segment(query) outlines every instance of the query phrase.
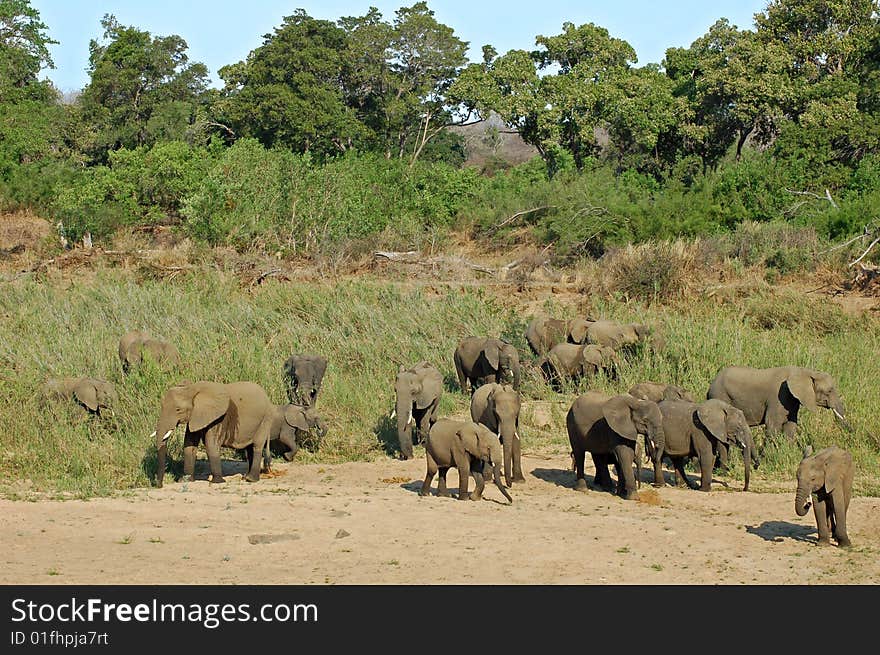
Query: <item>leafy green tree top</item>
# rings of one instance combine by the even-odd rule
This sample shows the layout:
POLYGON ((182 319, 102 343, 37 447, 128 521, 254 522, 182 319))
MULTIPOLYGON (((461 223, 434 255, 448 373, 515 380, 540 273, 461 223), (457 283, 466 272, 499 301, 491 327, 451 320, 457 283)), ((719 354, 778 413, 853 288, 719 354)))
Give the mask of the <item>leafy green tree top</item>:
POLYGON ((0 102, 13 101, 24 98, 37 99, 46 99, 51 95, 49 87, 37 83, 37 76, 43 68, 55 68, 47 46, 59 43, 51 39, 47 33, 48 27, 42 22, 39 12, 30 5, 30 0, 0 0, 0 102))

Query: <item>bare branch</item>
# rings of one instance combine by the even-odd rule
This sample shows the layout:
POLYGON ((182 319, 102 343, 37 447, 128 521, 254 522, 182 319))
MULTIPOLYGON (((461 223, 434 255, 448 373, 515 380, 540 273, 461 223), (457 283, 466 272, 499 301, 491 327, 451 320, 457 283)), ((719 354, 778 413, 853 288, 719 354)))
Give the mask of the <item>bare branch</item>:
POLYGON ((844 247, 858 240, 871 236, 871 234, 868 230, 868 226, 865 226, 865 231, 861 234, 843 243, 830 248, 819 252, 819 255, 832 252, 833 251, 844 247))
POLYGON ((519 217, 528 214, 545 209, 556 208, 556 206, 549 205, 547 206, 541 206, 521 211, 514 214, 502 222, 494 226, 492 230, 493 231, 497 230, 504 226, 509 224, 519 217))
POLYGON ((880 241, 880 237, 877 237, 859 257, 848 265, 851 267, 860 262, 873 248, 880 241))

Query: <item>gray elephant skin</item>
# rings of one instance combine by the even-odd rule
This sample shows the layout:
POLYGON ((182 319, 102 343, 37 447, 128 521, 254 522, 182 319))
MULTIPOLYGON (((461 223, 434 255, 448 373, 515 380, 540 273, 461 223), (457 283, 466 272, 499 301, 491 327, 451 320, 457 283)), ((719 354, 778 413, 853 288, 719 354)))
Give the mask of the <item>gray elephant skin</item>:
POLYGON ((176 347, 169 342, 154 338, 149 333, 138 330, 133 330, 122 336, 118 345, 118 354, 122 365, 123 373, 128 373, 132 367, 140 364, 145 354, 149 355, 156 363, 178 365, 180 361, 180 356, 176 347))
POLYGON ((664 446, 655 450, 653 457, 655 486, 665 486, 661 463, 664 453, 671 459, 679 479, 692 488, 709 492, 715 460, 716 444, 735 445, 743 449, 744 473, 744 491, 748 491, 751 467, 758 468, 759 461, 749 427, 742 411, 722 401, 712 399, 698 404, 679 400, 662 400, 658 405, 663 418, 664 446), (695 456, 700 460, 701 482, 698 486, 688 478, 684 470, 684 461, 695 456))
POLYGON ((440 419, 432 427, 425 444, 427 467, 426 476, 419 493, 420 497, 429 495, 431 483, 435 475, 439 473, 437 496, 449 496, 446 481, 447 470, 455 466, 459 476, 459 500, 480 500, 485 486, 483 475, 483 471, 491 468, 495 484, 504 497, 512 504, 512 498, 503 486, 500 475, 500 463, 502 456, 502 446, 497 436, 483 425, 474 422, 440 419), (475 490, 469 496, 468 491, 470 475, 475 479, 475 490))
POLYGON ((631 348, 642 343, 650 345, 653 350, 659 351, 665 347, 665 340, 648 325, 637 323, 623 323, 613 320, 601 320, 587 324, 587 335, 586 342, 606 346, 618 350, 631 348))
POLYGON ((584 475, 584 464, 586 451, 591 453, 596 469, 595 483, 601 488, 610 490, 613 486, 608 467, 613 464, 617 474, 617 494, 626 499, 632 499, 636 497, 639 464, 636 456, 638 435, 643 435, 646 443, 651 442, 653 449, 663 451, 665 444, 662 417, 657 403, 636 399, 626 393, 612 397, 598 392, 588 392, 575 399, 566 417, 566 422, 576 476, 575 490, 586 491, 588 487, 584 475))
POLYGON ((539 361, 538 365, 547 381, 559 391, 562 380, 576 380, 582 377, 591 377, 601 372, 605 373, 612 377, 616 375, 616 371, 620 360, 616 352, 610 347, 591 344, 582 345, 567 343, 562 343, 554 346, 546 356, 539 361))
POLYGON ((157 488, 163 485, 168 439, 177 425, 185 423, 184 452, 184 475, 193 480, 196 449, 204 441, 210 466, 212 483, 223 483, 220 452, 222 446, 246 451, 249 470, 244 479, 253 483, 260 479, 261 454, 267 446, 276 408, 262 387, 252 382, 237 382, 226 384, 204 381, 174 386, 168 389, 163 396, 155 432, 158 455, 157 488))
POLYGON ((645 400, 649 400, 658 403, 664 400, 680 400, 690 402, 696 402, 695 398, 690 392, 683 388, 678 386, 661 383, 647 382, 635 384, 631 389, 627 392, 634 397, 645 400))
POLYGON ((102 409, 108 409, 119 399, 113 384, 102 379, 87 377, 63 377, 61 378, 50 378, 42 385, 42 395, 48 400, 55 400, 62 399, 75 401, 90 412, 99 415, 102 409))
POLYGON ((500 383, 511 382, 514 389, 520 390, 520 365, 519 354, 513 345, 501 339, 471 336, 464 339, 455 350, 453 357, 458 378, 462 391, 467 392, 469 382, 471 394, 482 384, 495 382, 500 383))
POLYGON ((302 405, 314 406, 329 362, 325 357, 315 354, 293 354, 285 362, 283 368, 283 376, 289 402, 302 405))
POLYGON ((837 446, 831 446, 812 454, 809 446, 797 470, 797 479, 798 483, 795 500, 795 510, 798 516, 804 516, 809 509, 811 495, 818 532, 818 541, 820 545, 830 545, 832 536, 840 547, 848 547, 852 545, 847 533, 846 516, 851 499, 854 474, 853 458, 849 452, 837 446))
POLYGON ((413 437, 416 436, 421 442, 425 439, 435 421, 443 386, 443 377, 439 370, 426 361, 422 361, 409 368, 400 365, 395 383, 396 404, 390 418, 397 418, 397 435, 401 458, 405 460, 413 457, 413 437))
MULTIPOLYGON (((286 461, 291 462, 300 448, 310 435, 316 434, 318 443, 326 435, 327 427, 325 422, 311 406, 292 404, 274 405, 269 437, 270 449, 277 445, 286 461)), ((264 463, 264 470, 268 471, 271 465, 271 458, 265 458, 264 463)))
POLYGON ((545 316, 540 316, 533 319, 528 326, 524 336, 535 356, 543 356, 554 346, 560 343, 569 343, 582 344, 586 342, 588 326, 594 322, 592 318, 577 318, 566 321, 545 316))
POLYGON ((521 441, 519 423, 519 417, 522 401, 519 393, 512 386, 492 383, 481 386, 473 395, 470 408, 472 420, 483 425, 499 437, 503 448, 504 473, 505 483, 509 487, 515 482, 526 482, 522 472, 521 455, 521 441))
POLYGON ((767 436, 773 438, 781 432, 790 440, 795 440, 799 410, 802 406, 814 412, 819 407, 831 409, 844 426, 850 429, 845 417, 845 409, 834 379, 829 374, 811 369, 791 366, 762 369, 736 366, 721 369, 709 386, 707 399, 720 399, 742 410, 750 426, 764 425, 767 436))

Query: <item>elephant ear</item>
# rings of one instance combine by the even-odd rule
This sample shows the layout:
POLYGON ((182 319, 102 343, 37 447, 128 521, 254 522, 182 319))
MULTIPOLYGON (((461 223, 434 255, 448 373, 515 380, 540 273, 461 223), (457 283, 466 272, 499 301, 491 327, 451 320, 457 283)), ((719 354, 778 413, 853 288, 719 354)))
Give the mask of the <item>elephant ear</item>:
POLYGON ((843 473, 843 468, 840 463, 833 458, 829 458, 824 464, 825 480, 824 485, 826 493, 830 493, 842 483, 843 473))
POLYGON ((817 411, 816 397, 813 383, 813 379, 806 371, 798 370, 789 375, 786 381, 789 390, 793 396, 811 411, 817 411))
POLYGON ((584 343, 587 336, 588 324, 585 320, 577 319, 570 324, 568 335, 570 340, 574 343, 584 343))
POLYGON ((190 431, 195 432, 206 428, 225 414, 230 404, 230 399, 229 394, 224 391, 216 390, 205 390, 197 393, 193 399, 193 409, 188 424, 190 431))
POLYGON ((632 409, 629 403, 625 397, 621 395, 612 398, 605 403, 603 407, 603 416, 611 429, 625 439, 632 441, 636 441, 638 436, 638 432, 632 418, 632 409))
POLYGON ((90 410, 94 412, 98 410, 98 405, 97 388, 90 380, 83 379, 74 387, 73 394, 76 399, 90 410))
POLYGON ((304 431, 309 431, 309 426, 305 414, 301 408, 289 405, 284 410, 283 414, 285 420, 289 426, 304 431))
POLYGON ((604 362, 602 352, 595 348, 588 347, 583 349, 582 354, 582 358, 585 363, 590 364, 597 369, 601 368, 604 362))
POLYGON ((484 355, 491 368, 496 370, 499 368, 500 352, 499 344, 494 341, 487 341, 483 349, 484 355))
POLYGON ((727 434, 726 423, 726 414, 724 408, 716 401, 709 400, 697 406, 696 412, 699 420, 706 429, 719 441, 726 443, 730 441, 727 434))
POLYGON ((456 431, 456 437, 459 442, 462 449, 469 454, 479 457, 478 442, 478 436, 476 431, 466 425, 456 431))

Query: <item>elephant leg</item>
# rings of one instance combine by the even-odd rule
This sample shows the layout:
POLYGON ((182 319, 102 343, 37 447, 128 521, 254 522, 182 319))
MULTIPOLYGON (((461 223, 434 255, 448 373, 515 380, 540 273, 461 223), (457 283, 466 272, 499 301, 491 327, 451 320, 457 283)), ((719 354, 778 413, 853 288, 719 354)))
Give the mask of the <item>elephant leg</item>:
POLYGON ((250 470, 253 464, 254 452, 253 443, 245 447, 245 452, 248 470, 250 470))
POLYGON ((200 439, 200 435, 191 433, 187 430, 184 441, 184 477, 191 481, 195 481, 194 470, 197 449, 200 439))
POLYGON ((676 486, 682 486, 682 484, 692 489, 698 488, 697 484, 689 479, 684 469, 685 457, 673 457, 672 460, 676 475, 676 486))
POLYGON ((522 471, 521 454, 521 440, 519 436, 515 434, 512 445, 512 457, 513 479, 514 482, 526 482, 522 471))
POLYGON ((662 464, 663 450, 659 449, 654 449, 654 451, 652 459, 654 467, 654 480, 653 487, 665 487, 665 480, 663 472, 662 464))
POLYGON ((830 512, 829 518, 832 523, 832 532, 833 536, 841 547, 850 547, 851 543, 848 537, 846 527, 846 504, 843 491, 837 488, 831 495, 831 499, 828 503, 830 512))
POLYGON ((418 423, 418 437, 417 441, 419 444, 423 444, 429 433, 431 425, 431 410, 427 410, 420 416, 418 423))
POLYGON ((729 458, 728 445, 722 442, 717 442, 717 453, 714 464, 714 468, 724 472, 729 472, 729 458))
POLYGON ((707 443, 698 451, 698 458, 700 465, 700 473, 701 479, 700 490, 706 492, 710 491, 715 456, 712 449, 711 443, 707 443))
POLYGON ((481 500, 485 484, 484 477, 480 466, 478 465, 472 468, 471 473, 475 481, 475 490, 470 495, 470 499, 476 501, 481 500))
POLYGON ((451 497, 447 486, 447 481, 446 479, 448 471, 450 467, 440 467, 439 470, 438 489, 437 493, 438 497, 451 497))
POLYGON ((249 449, 253 454, 249 459, 249 470, 245 477, 246 482, 256 482, 260 480, 261 466, 262 452, 266 442, 261 440, 254 442, 247 447, 246 448, 246 453, 249 449))
POLYGON ((222 474, 222 470, 220 452, 220 446, 216 439, 210 438, 206 438, 206 447, 211 473, 211 482, 215 484, 220 484, 226 482, 222 474))
POLYGON ((594 464, 595 470, 594 484, 599 488, 606 491, 610 491, 614 485, 609 472, 609 466, 611 462, 607 454, 591 453, 594 464))
POLYGON ((586 452, 583 450, 574 450, 572 454, 576 476, 574 489, 577 491, 587 492, 588 488, 584 475, 585 461, 585 456, 586 452))
POLYGON ((636 498, 637 493, 636 483, 634 473, 634 449, 628 445, 618 444, 614 449, 615 460, 618 477, 618 495, 628 500, 636 498))
MULTIPOLYGON (((428 452, 426 459, 427 461, 427 467, 426 476, 422 486, 419 492, 419 496, 424 496, 429 495, 430 485, 432 480, 438 469, 436 462, 428 452)), ((445 486, 445 470, 441 477, 444 488, 445 486)))
POLYGON ((823 498, 821 501, 817 496, 813 502, 814 514, 817 522, 818 538, 819 545, 831 545, 831 532, 828 519, 828 514, 827 501, 823 498))
POLYGON ((792 421, 786 421, 782 426, 782 431, 785 436, 790 443, 794 443, 796 440, 797 427, 797 423, 792 421))

